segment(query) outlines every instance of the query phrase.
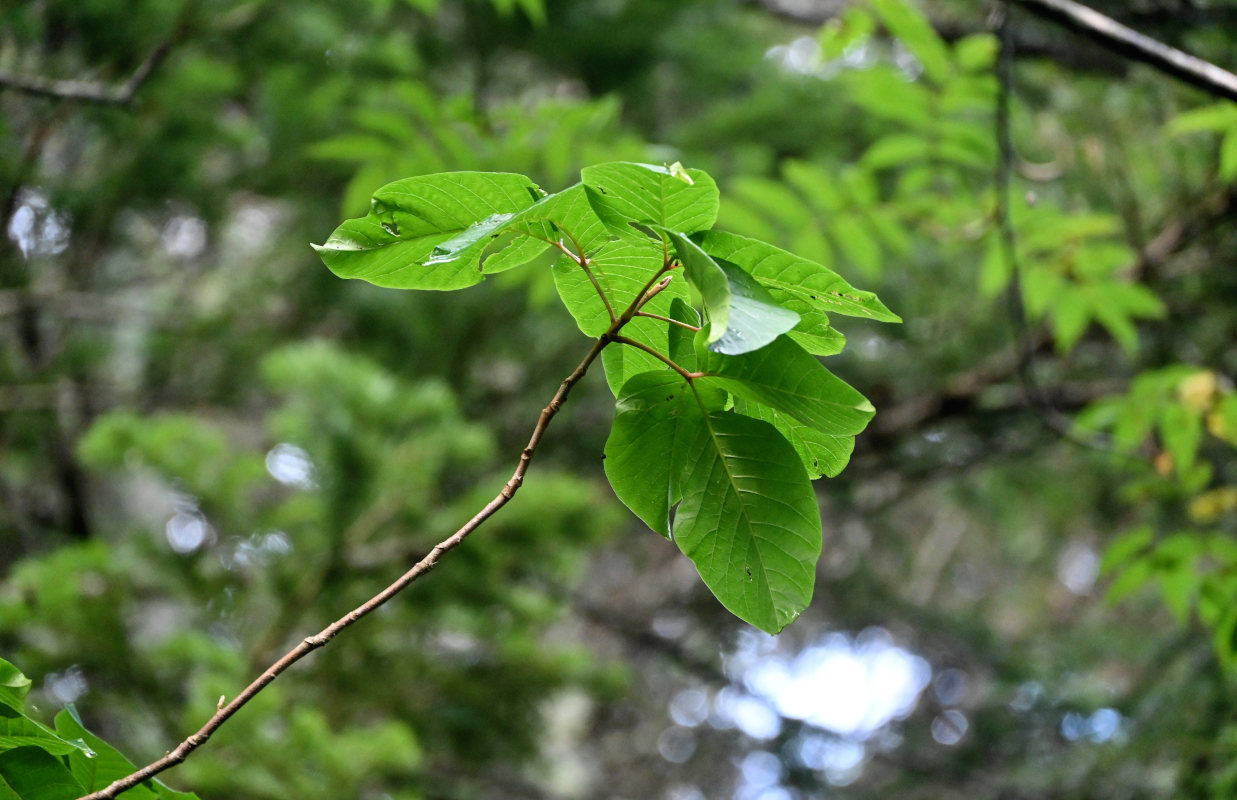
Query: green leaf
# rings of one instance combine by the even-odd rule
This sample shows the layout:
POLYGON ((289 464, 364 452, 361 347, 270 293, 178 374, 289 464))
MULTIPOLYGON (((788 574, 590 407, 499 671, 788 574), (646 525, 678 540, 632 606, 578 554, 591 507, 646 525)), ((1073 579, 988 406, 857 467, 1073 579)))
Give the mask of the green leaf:
MULTIPOLYGON (((0 705, 19 714, 23 712, 24 706, 24 699, 28 692, 32 682, 12 664, 6 660, 0 659, 0 705)), ((0 708, 0 714, 4 710, 0 708)))
POLYGON ((868 169, 878 170, 904 166, 927 159, 931 156, 933 143, 925 137, 908 134, 892 134, 879 139, 864 152, 861 161, 868 169))
POLYGON ((1102 558, 1100 566, 1100 575, 1107 575, 1115 569, 1125 564, 1135 556, 1144 552, 1154 539, 1154 530, 1149 526, 1140 526, 1124 533, 1115 538, 1108 546, 1102 558))
POLYGON ((1053 330, 1058 350, 1063 353, 1068 352, 1074 347, 1085 332, 1091 320, 1092 310, 1091 292, 1085 287, 1075 287, 1069 291, 1063 292, 1052 310, 1053 330))
POLYGON ((617 496, 654 530, 669 536, 695 564, 704 582, 727 608, 746 621, 774 634, 795 618, 810 601, 821 544, 820 518, 815 496, 797 453, 770 423, 721 410, 724 393, 665 371, 636 376, 624 386, 617 405, 618 413, 606 447, 605 469, 617 496))
POLYGON ((905 0, 868 0, 877 12, 889 33, 899 39, 907 49, 923 66, 925 74, 934 81, 944 84, 949 78, 952 70, 950 53, 948 47, 922 13, 905 0))
POLYGON ((778 304, 769 291, 739 266, 724 260, 717 260, 718 265, 726 275, 731 295, 729 320, 724 334, 709 347, 715 352, 736 355, 752 351, 765 346, 782 334, 789 332, 801 321, 797 313, 778 304))
POLYGON ((360 278, 376 285, 394 288, 440 290, 464 288, 483 280, 478 264, 487 237, 495 235, 503 216, 531 206, 541 195, 539 188, 525 176, 506 173, 457 172, 414 177, 388 184, 374 193, 371 210, 365 217, 344 221, 324 244, 313 246, 330 270, 344 278, 360 278), (435 248, 445 245, 447 249, 435 256, 435 248))
POLYGON ((1197 132, 1224 132, 1237 127, 1237 104, 1226 101, 1205 106, 1182 113, 1169 122, 1165 129, 1171 136, 1197 132))
POLYGON ((1217 176, 1223 182, 1230 183, 1237 179, 1237 128, 1234 128, 1222 138, 1220 149, 1217 176))
POLYGON ((87 747, 80 741, 72 741, 62 738, 49 728, 41 723, 23 715, 10 718, 0 718, 0 752, 24 746, 37 746, 55 755, 65 755, 87 747))
POLYGON ((850 6, 841 14, 833 17, 821 29, 818 38, 821 49, 821 58, 825 61, 831 61, 840 58, 851 48, 867 39, 874 32, 875 25, 870 14, 863 8, 856 6, 850 6))
POLYGON ((765 288, 740 267, 730 262, 714 259, 684 234, 655 226, 670 238, 691 282, 701 291, 710 322, 708 337, 709 348, 716 352, 735 355, 761 348, 799 323, 799 314, 781 306, 765 288), (725 292, 717 280, 719 271, 725 282, 725 292))
POLYGON ((670 229, 691 233, 711 227, 716 220, 719 206, 718 188, 712 178, 702 170, 623 162, 613 162, 584 168, 580 174, 596 212, 608 225, 626 229, 631 221, 657 224, 670 229), (686 175, 691 182, 682 179, 686 175))
POLYGON ((1117 573, 1105 596, 1107 602, 1114 605, 1145 586, 1155 578, 1151 564, 1145 559, 1133 561, 1117 573))
POLYGON ((1182 405, 1173 403, 1163 409, 1159 422, 1158 429, 1165 448, 1172 457, 1174 467, 1179 474, 1184 474, 1193 466, 1202 440, 1203 426, 1201 415, 1197 412, 1182 405))
POLYGON ((879 243, 870 230, 867 221, 861 213, 852 211, 839 216, 830 231, 845 260, 855 269, 868 276, 878 275, 882 266, 882 255, 879 243))
POLYGON ((487 257, 483 257, 481 272, 486 275, 501 273, 527 264, 545 254, 552 246, 548 243, 524 236, 517 236, 508 231, 507 234, 516 238, 513 242, 487 257))
MULTIPOLYGON (((698 422, 701 414, 697 398, 686 379, 676 373, 664 370, 636 375, 621 388, 616 405, 616 417, 605 447, 604 469, 617 497, 654 531, 668 537, 670 530, 670 508, 682 498, 676 491, 672 473, 676 445, 684 437, 680 427, 698 422)), ((720 409, 725 401, 724 395, 715 392, 708 397, 712 406, 720 409)))
POLYGON ((683 553, 692 560, 706 585, 726 608, 740 618, 769 633, 777 633, 798 616, 810 601, 822 542, 820 515, 813 489, 797 453, 770 423, 730 412, 712 411, 694 420, 694 438, 683 437, 681 471, 676 477, 683 497, 674 514, 672 537, 683 553))
POLYGON ((728 329, 732 298, 729 280, 722 267, 697 245, 678 231, 661 228, 674 246, 688 280, 700 293, 709 323, 707 343, 711 345, 721 339, 728 329))
POLYGON ((480 251, 497 239, 507 225, 515 215, 514 213, 497 213, 473 224, 458 235, 446 241, 434 246, 429 257, 422 263, 426 266, 446 264, 463 259, 470 259, 475 254, 479 260, 480 251))
MULTIPOLYGON (((87 752, 77 751, 68 757, 69 767, 76 779, 89 791, 98 791, 116 780, 132 773, 135 769, 135 765, 117 749, 84 727, 74 707, 70 706, 58 714, 55 719, 56 730, 60 735, 81 740, 91 749, 87 752)), ((197 800, 197 794, 172 790, 158 780, 151 779, 127 791, 121 796, 127 800, 138 800, 158 798, 162 800, 197 800)))
POLYGON ((987 73, 995 62, 999 47, 999 42, 996 36, 987 33, 967 35, 953 44, 955 60, 959 67, 965 71, 987 73))
POLYGON ((828 355, 836 352, 837 335, 829 321, 828 312, 889 322, 901 322, 900 318, 886 307, 873 293, 856 289, 833 270, 761 241, 725 232, 709 231, 700 237, 701 247, 714 257, 737 264, 768 289, 773 299, 782 306, 799 314, 800 322, 788 335, 813 354, 828 355))
POLYGON ((861 432, 874 414, 874 408, 860 393, 835 376, 814 357, 784 335, 760 350, 737 356, 710 354, 702 369, 707 376, 698 380, 701 384, 721 388, 738 397, 773 408, 822 433, 833 436, 849 436, 861 432))
POLYGON ((0 753, 0 789, 6 789, 21 800, 75 800, 87 792, 59 759, 39 747, 27 746, 0 753))
POLYGON ((770 423, 785 437, 799 455, 810 478, 835 477, 843 470, 849 461, 854 448, 855 436, 835 436, 824 434, 799 422, 794 417, 759 403, 753 403, 738 397, 735 401, 735 411, 770 423))
POLYGON ((1190 564, 1184 564, 1177 569, 1161 571, 1158 578, 1162 595, 1166 605, 1180 626, 1187 623, 1199 583, 1198 577, 1190 564))

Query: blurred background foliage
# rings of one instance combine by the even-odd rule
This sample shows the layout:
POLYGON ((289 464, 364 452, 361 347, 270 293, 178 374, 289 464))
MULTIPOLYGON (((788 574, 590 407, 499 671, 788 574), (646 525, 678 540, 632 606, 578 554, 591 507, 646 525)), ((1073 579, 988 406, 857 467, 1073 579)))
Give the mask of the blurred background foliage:
MULTIPOLYGON (((596 160, 680 161, 709 170, 722 182, 722 227, 776 241, 876 291, 907 323, 893 328, 850 321, 835 369, 874 400, 879 413, 842 476, 818 485, 827 534, 814 605, 777 640, 741 627, 708 596, 688 564, 616 507, 598 462, 612 409, 602 380, 587 380, 555 424, 518 499, 426 580, 280 680, 166 780, 210 798, 733 798, 900 797, 1107 798, 1230 797, 1237 789, 1237 458, 1237 276, 1232 204, 1237 168, 1237 110, 1015 10, 1009 211, 1014 259, 999 217, 995 3, 889 0, 340 0, 329 4, 251 0, 43 0, 0 4, 0 74, 119 86, 146 63, 154 67, 127 104, 52 99, 0 82, 0 651, 35 680, 34 702, 47 717, 73 702, 88 725, 143 763, 181 739, 287 646, 356 605, 474 513, 507 477, 540 409, 583 346, 544 269, 516 270, 451 298, 385 291, 331 277, 309 249, 387 180, 457 168, 522 171, 556 190, 596 160)), ((1157 38, 1233 68, 1237 3, 1092 2, 1157 38)))

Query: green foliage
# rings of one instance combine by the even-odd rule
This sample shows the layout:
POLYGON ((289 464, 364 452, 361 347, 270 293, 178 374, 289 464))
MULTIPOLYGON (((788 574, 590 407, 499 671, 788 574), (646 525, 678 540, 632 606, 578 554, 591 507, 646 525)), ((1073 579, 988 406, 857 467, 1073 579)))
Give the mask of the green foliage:
MULTIPOLYGON (((1017 256, 1024 271, 1022 283, 1028 317, 1049 321, 1057 347, 1063 352, 1074 348, 1093 321, 1103 326, 1131 358, 1137 355, 1138 335, 1135 325, 1137 320, 1160 319, 1167 313, 1163 302, 1150 289, 1130 279, 1129 270, 1136 261, 1136 252, 1113 238, 1120 232, 1121 221, 1115 214, 1077 214, 1046 204, 1029 205, 1023 202, 1015 205, 1011 216, 1018 234, 1017 256)), ((1002 247, 995 234, 990 241, 981 276, 981 288, 988 295, 1007 285, 1008 277, 1002 247)))
POLYGON ((586 335, 601 337, 603 347, 631 346, 642 358, 605 361, 608 380, 616 395, 618 413, 606 449, 606 472, 619 497, 654 530, 675 540, 722 604, 748 623, 775 633, 799 615, 810 601, 821 544, 820 520, 809 478, 837 472, 874 411, 865 398, 825 368, 787 332, 818 346, 835 336, 826 312, 835 311, 891 321, 898 320, 870 293, 856 291, 830 269, 758 241, 711 232, 719 207, 717 186, 705 172, 681 167, 617 162, 583 168, 580 184, 549 196, 521 176, 450 173, 405 179, 377 190, 368 217, 344 222, 317 251, 336 274, 404 288, 455 289, 480 281, 496 258, 506 270, 549 246, 560 251, 553 268, 559 295, 586 335), (702 305, 699 311, 687 309, 684 281, 673 281, 679 268, 702 305), (693 346, 683 341, 683 328, 697 332, 693 346), (805 310, 806 316, 781 304, 780 297, 805 310))
POLYGON ((1237 486, 1213 480, 1225 472, 1218 468, 1237 451, 1237 394, 1212 371, 1181 365, 1141 373, 1127 393, 1099 400, 1078 418, 1078 429, 1086 434, 1107 433, 1120 452, 1139 456, 1137 472, 1124 491, 1129 501, 1148 498, 1173 499, 1185 507, 1177 522, 1195 526, 1159 536, 1155 525, 1143 524, 1111 542, 1102 565, 1114 578, 1108 597, 1116 601, 1149 584, 1159 586, 1165 603, 1180 624, 1187 623, 1193 611, 1213 633, 1213 643, 1220 658, 1230 669, 1237 666, 1237 551, 1228 532, 1210 528, 1237 512, 1237 486))
POLYGON ((1171 135, 1180 136, 1195 133, 1212 133, 1219 135, 1219 149, 1217 169, 1217 176, 1222 182, 1230 184, 1237 180, 1237 104, 1230 102, 1223 102, 1187 111, 1179 115, 1168 124, 1167 130, 1171 135))

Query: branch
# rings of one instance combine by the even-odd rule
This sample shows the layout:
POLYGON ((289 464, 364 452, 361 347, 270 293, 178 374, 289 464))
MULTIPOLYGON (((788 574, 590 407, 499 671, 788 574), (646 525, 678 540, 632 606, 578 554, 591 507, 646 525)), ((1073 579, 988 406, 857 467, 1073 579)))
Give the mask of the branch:
POLYGON ((613 341, 627 318, 619 320, 599 338, 573 372, 562 382, 554 396, 542 411, 528 443, 512 476, 493 499, 458 531, 438 544, 422 559, 398 579, 366 602, 314 635, 307 637, 272 665, 230 702, 221 706, 205 725, 161 758, 96 792, 84 796, 78 800, 108 800, 182 762, 195 750, 206 742, 218 728, 286 670, 313 651, 328 644, 338 633, 374 611, 436 566, 443 555, 461 544, 465 538, 507 503, 519 489, 536 450, 550 422, 560 409, 575 384, 579 382, 606 345, 613 341))
POLYGON ((170 38, 152 50, 129 78, 119 85, 110 85, 91 81, 50 79, 42 76, 5 74, 0 72, 0 89, 6 88, 25 94, 89 102, 106 105, 129 105, 138 91, 169 53, 173 42, 170 38))
POLYGON ((654 348, 636 340, 623 336, 617 336, 613 339, 616 343, 631 346, 641 350, 661 361, 688 381, 703 377, 704 373, 696 373, 690 372, 654 348))
MULTIPOLYGON (((1017 51, 1020 57, 1045 57, 1072 69, 1109 75, 1123 75, 1127 65, 1124 61, 1104 53, 1082 50, 1045 35, 1043 31, 1027 29, 1017 31, 1017 51)), ((797 24, 814 27, 822 25, 836 18, 855 2, 852 0, 745 0, 746 4, 758 6, 773 15, 797 24)), ((943 40, 952 44, 966 37, 986 31, 982 24, 960 22, 944 17, 930 17, 931 26, 943 40)))
POLYGON ((137 93, 166 58, 174 45, 186 34, 197 0, 187 0, 179 13, 173 32, 161 43, 151 50, 126 81, 116 85, 90 81, 52 79, 41 76, 0 73, 0 90, 7 89, 30 95, 111 105, 127 106, 131 104, 137 93))
POLYGON ((1015 4, 1040 17, 1060 24, 1091 39, 1101 46, 1130 59, 1146 64, 1213 95, 1237 101, 1237 75, 1211 63, 1169 46, 1136 31, 1088 7, 1069 0, 1010 0, 1015 4))

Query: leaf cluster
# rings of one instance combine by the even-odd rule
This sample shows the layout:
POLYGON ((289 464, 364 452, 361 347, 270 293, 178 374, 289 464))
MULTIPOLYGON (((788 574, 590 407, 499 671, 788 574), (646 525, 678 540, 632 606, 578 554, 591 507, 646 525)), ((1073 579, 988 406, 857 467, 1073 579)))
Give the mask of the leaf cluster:
POLYGON ((714 179, 699 169, 612 161, 582 169, 580 183, 550 194, 522 175, 506 173, 446 173, 403 179, 376 190, 367 216, 343 222, 317 252, 336 274, 394 288, 437 290, 463 289, 496 274, 554 256, 550 267, 558 293, 583 334, 600 338, 607 381, 616 398, 616 419, 606 446, 606 473, 618 497, 654 530, 676 541, 720 601, 740 618, 773 633, 794 619, 810 601, 821 544, 820 518, 810 479, 839 472, 873 411, 871 404, 814 358, 841 349, 830 314, 897 321, 874 294, 856 289, 830 268, 758 240, 714 230, 720 199, 714 179))

